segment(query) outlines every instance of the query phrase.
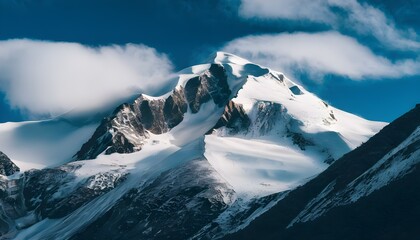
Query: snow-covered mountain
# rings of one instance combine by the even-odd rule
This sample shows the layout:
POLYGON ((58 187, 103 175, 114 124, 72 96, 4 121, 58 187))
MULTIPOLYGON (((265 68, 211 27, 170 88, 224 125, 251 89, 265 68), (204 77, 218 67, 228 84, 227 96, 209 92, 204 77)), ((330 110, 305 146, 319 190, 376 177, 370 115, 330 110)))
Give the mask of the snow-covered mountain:
POLYGON ((14 194, 3 197, 0 230, 4 237, 20 239, 110 239, 125 238, 158 239, 171 237, 176 239, 221 237, 244 227, 259 215, 268 210, 287 195, 288 191, 306 182, 324 170, 337 159, 366 141, 383 127, 386 123, 372 122, 334 108, 282 74, 227 53, 218 52, 210 63, 195 66, 182 70, 177 77, 178 83, 172 91, 162 96, 154 97, 142 94, 134 101, 123 104, 99 123, 77 124, 63 118, 37 122, 0 124, 0 150, 4 151, 16 165, 26 172, 6 177, 3 182, 14 187, 14 194))
POLYGON ((250 224, 247 228, 232 236, 226 238, 231 239, 253 239, 263 233, 266 239, 411 239, 418 239, 420 232, 418 225, 420 210, 418 206, 420 199, 420 194, 418 190, 420 179, 420 104, 415 108, 387 126, 363 145, 343 156, 325 171, 303 186, 292 191, 267 212, 250 224))

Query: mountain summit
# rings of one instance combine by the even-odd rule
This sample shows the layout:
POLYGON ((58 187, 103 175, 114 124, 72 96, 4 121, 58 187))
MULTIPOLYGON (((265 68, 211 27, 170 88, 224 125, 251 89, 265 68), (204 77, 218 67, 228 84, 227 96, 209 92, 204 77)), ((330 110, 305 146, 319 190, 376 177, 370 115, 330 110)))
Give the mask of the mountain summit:
POLYGON ((333 107, 281 73, 227 53, 218 52, 209 63, 193 66, 178 72, 176 88, 162 96, 150 96, 143 94, 133 101, 122 104, 99 123, 83 126, 76 126, 63 119, 17 124, 0 124, 0 143, 9 156, 25 172, 19 177, 18 194, 12 196, 24 204, 18 205, 11 202, 7 205, 17 210, 12 214, 2 213, 1 233, 21 239, 111 239, 124 238, 159 239, 216 238, 243 228, 286 196, 288 191, 310 180, 342 156, 366 141, 383 127, 385 123, 369 121, 333 107), (20 151, 28 142, 25 133, 32 139, 39 139, 37 152, 30 148, 20 151), (51 130, 57 130, 57 135, 51 135, 51 130), (51 148, 55 144, 61 147, 51 148))

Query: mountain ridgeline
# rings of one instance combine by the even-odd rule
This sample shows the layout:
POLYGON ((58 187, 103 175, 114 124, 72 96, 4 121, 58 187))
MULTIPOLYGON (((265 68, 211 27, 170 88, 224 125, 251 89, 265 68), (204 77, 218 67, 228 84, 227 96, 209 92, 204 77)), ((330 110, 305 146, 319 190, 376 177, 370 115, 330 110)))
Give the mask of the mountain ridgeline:
MULTIPOLYGON (((416 122, 399 124, 390 136, 373 144, 368 139, 384 127, 387 123, 369 121, 333 107, 281 73, 227 53, 218 52, 211 62, 190 67, 178 72, 176 88, 161 96, 140 95, 133 101, 122 104, 93 128, 72 124, 70 119, 57 119, 3 127, 8 134, 0 135, 0 142, 11 142, 4 145, 11 159, 4 177, 2 202, 6 203, 0 210, 0 234, 7 239, 186 239, 254 238, 253 229, 265 238, 263 226, 267 218, 275 231, 267 231, 267 237, 288 236, 302 236, 297 229, 330 215, 338 208, 349 206, 370 193, 382 185, 366 185, 369 177, 376 176, 408 156, 413 166, 416 158, 407 151, 396 151, 388 158, 384 158, 385 152, 392 152, 405 138, 410 149, 417 149, 417 135, 410 136, 416 122), (12 144, 26 141, 12 137, 23 136, 29 130, 46 140, 41 143, 51 146, 64 138, 66 149, 45 148, 46 154, 38 155, 40 150, 28 153, 43 164, 33 169, 25 155, 19 154, 20 147, 12 144), (65 155, 59 164, 54 158, 45 159, 38 156, 58 156, 61 151, 65 155), (17 174, 12 164, 14 158, 23 171, 17 174), (66 136, 51 135, 52 129, 66 136), (332 200, 327 203, 321 201, 324 197, 332 200), (77 149, 69 154, 68 148, 77 149), (357 187, 358 195, 352 194, 357 187), (404 130, 399 130, 399 125, 403 125, 404 130)), ((391 124, 378 135, 384 136, 393 128, 391 124)), ((404 166, 399 170, 411 175, 411 167, 404 166)))
POLYGON ((220 107, 224 106, 228 102, 231 91, 228 85, 226 72, 222 65, 218 64, 211 64, 210 68, 200 75, 189 80, 185 85, 173 90, 171 94, 165 98, 153 99, 143 94, 131 104, 124 104, 117 108, 111 116, 103 120, 90 140, 82 146, 81 150, 75 155, 75 160, 94 159, 105 150, 105 154, 120 153, 130 153, 141 150, 141 147, 149 136, 149 132, 155 134, 161 134, 167 132, 182 121, 189 107, 191 113, 197 113, 200 109, 201 105, 211 100, 220 107))

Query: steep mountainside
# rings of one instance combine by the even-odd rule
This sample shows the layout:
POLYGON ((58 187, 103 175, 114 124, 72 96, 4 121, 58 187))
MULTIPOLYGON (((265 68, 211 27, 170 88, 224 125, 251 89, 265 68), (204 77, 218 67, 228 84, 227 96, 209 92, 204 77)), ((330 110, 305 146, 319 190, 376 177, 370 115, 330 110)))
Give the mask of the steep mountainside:
POLYGON ((266 239, 392 239, 418 239, 420 232, 418 227, 420 194, 418 188, 420 177, 420 104, 415 108, 387 126, 367 142, 338 160, 325 171, 311 181, 291 192, 275 206, 253 222, 246 229, 225 238, 229 239, 252 239, 263 234, 266 239))
POLYGON ((29 170, 16 177, 14 194, 9 206, 17 211, 1 211, 0 233, 5 237, 20 239, 113 239, 137 237, 143 239, 165 239, 170 236, 176 239, 193 238, 197 239, 218 238, 245 227, 256 218, 287 196, 288 191, 306 182, 324 170, 337 159, 374 135, 386 123, 372 122, 334 108, 289 79, 281 73, 258 65, 230 54, 218 52, 211 63, 194 66, 181 71, 177 77, 178 83, 173 90, 162 96, 154 97, 143 94, 132 102, 124 103, 98 124, 80 125, 58 119, 48 121, 0 126, 0 130, 8 133, 0 137, 0 144, 7 143, 13 160, 17 159, 27 167, 30 162, 30 149, 20 154, 17 147, 19 141, 23 141, 26 128, 30 139, 34 141, 35 133, 41 133, 40 153, 34 155, 39 169, 29 170), (56 127, 61 130, 61 134, 47 134, 56 127), (55 141, 58 147, 49 149, 44 146, 55 141))
POLYGON ((20 171, 19 167, 18 167, 11 161, 9 157, 2 152, 0 150, 0 175, 8 176, 20 171))

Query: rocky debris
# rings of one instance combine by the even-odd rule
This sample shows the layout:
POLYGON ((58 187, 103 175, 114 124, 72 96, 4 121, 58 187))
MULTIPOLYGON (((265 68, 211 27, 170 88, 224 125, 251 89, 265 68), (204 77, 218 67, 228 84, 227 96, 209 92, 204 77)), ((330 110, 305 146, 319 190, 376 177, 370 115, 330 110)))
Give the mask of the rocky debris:
POLYGON ((75 235, 72 239, 168 239, 187 239, 192 236, 200 229, 212 221, 233 202, 234 191, 220 179, 215 171, 205 159, 198 159, 163 173, 144 188, 133 189, 126 194, 105 214, 82 231, 75 235))
POLYGON ((181 86, 179 89, 173 91, 173 94, 169 96, 166 100, 164 105, 163 108, 164 119, 166 120, 167 126, 170 129, 176 126, 183 120, 183 116, 184 114, 187 110, 187 104, 184 98, 184 90, 181 86))
POLYGON ((0 175, 9 176, 14 174, 15 173, 20 171, 19 167, 16 166, 10 159, 9 157, 2 152, 0 150, 0 175))
POLYGON ((144 140, 148 138, 148 134, 140 120, 133 110, 131 105, 127 104, 124 104, 117 108, 111 116, 104 119, 96 130, 92 137, 84 144, 80 150, 74 157, 75 160, 92 159, 94 158, 106 150, 106 154, 116 153, 128 153, 140 150, 144 140))
POLYGON ((182 121, 189 106, 192 113, 197 113, 201 105, 211 100, 221 108, 229 101, 231 91, 227 82, 227 76, 225 70, 221 64, 212 64, 209 69, 200 75, 187 81, 185 88, 178 86, 167 98, 152 98, 142 95, 131 104, 124 104, 117 108, 111 116, 104 119, 96 130, 94 134, 82 147, 78 153, 74 156, 74 160, 94 159, 105 150, 105 154, 120 153, 131 153, 140 150, 149 137, 149 132, 155 134, 161 134, 167 132, 172 128, 176 126, 182 121))

